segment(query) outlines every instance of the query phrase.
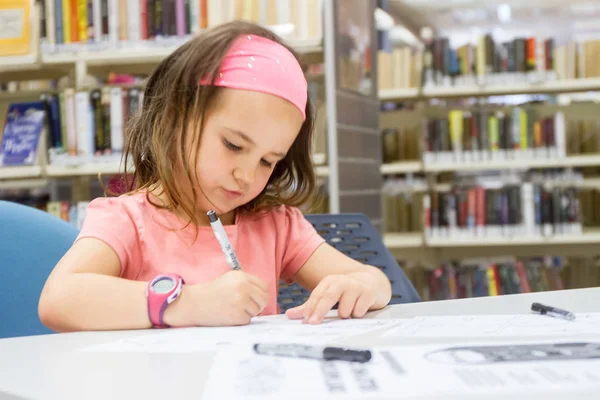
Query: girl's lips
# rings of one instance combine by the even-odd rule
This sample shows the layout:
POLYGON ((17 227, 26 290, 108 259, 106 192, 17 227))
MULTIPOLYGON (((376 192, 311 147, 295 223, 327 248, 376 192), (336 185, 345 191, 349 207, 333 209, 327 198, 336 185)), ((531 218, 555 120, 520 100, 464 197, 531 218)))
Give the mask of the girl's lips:
POLYGON ((242 194, 242 192, 236 191, 232 191, 225 189, 223 189, 227 197, 232 198, 236 198, 241 196, 242 194))

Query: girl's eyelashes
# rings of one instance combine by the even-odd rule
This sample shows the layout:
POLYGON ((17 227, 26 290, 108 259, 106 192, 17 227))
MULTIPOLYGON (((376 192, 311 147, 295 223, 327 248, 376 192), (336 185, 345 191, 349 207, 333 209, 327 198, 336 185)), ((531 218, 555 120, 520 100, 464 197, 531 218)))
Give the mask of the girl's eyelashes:
POLYGON ((237 152, 241 151, 242 148, 236 145, 235 145, 226 139, 223 139, 223 142, 226 147, 231 150, 237 152))
MULTIPOLYGON (((232 143, 226 139, 223 139, 223 142, 226 147, 230 150, 235 152, 239 152, 243 149, 241 147, 236 145, 232 143)), ((263 159, 259 160, 263 166, 270 168, 273 166, 273 163, 263 159)))

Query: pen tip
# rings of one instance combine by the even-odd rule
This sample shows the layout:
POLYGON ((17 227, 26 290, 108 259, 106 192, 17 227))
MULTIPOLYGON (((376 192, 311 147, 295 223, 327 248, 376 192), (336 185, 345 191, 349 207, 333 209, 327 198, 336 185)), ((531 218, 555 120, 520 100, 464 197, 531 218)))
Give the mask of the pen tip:
POLYGON ((217 220, 217 216, 215 211, 213 210, 211 210, 207 212, 207 216, 209 217, 209 221, 211 222, 215 222, 217 220))

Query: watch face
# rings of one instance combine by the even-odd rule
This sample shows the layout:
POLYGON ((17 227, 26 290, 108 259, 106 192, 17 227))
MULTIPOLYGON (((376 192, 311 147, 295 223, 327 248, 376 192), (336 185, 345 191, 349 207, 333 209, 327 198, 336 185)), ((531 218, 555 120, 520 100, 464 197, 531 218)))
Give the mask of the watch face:
POLYGON ((155 292, 160 294, 169 292, 175 286, 175 282, 169 278, 162 278, 154 283, 152 286, 152 290, 155 292))

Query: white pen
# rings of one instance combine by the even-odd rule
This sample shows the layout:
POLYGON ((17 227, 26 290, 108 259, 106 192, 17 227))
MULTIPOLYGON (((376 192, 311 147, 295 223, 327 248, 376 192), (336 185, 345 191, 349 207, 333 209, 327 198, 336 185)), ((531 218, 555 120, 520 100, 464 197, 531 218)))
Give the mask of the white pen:
POLYGON ((207 214, 209 218, 210 224, 223 252, 228 263, 233 270, 241 270, 241 267, 233 248, 230 243, 226 233, 222 224, 220 220, 216 214, 214 210, 210 210, 207 214))

